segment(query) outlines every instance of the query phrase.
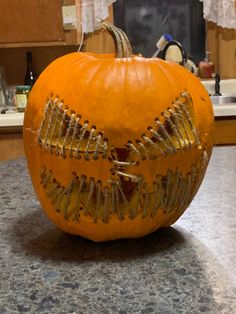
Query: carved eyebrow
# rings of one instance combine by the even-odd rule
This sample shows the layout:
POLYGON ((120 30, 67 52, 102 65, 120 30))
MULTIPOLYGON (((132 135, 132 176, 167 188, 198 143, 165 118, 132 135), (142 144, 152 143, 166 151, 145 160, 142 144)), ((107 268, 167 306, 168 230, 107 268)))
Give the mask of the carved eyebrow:
MULTIPOLYGON (((105 138, 103 133, 98 131, 96 126, 92 125, 86 120, 82 121, 81 116, 72 111, 57 97, 55 98, 50 98, 46 105, 43 119, 38 132, 38 143, 45 151, 59 155, 65 158, 75 158, 80 159, 83 155, 86 160, 97 159, 101 156, 106 159, 111 148, 108 147, 108 139, 105 138)), ((162 114, 160 118, 155 118, 152 126, 147 127, 147 134, 143 133, 140 138, 133 141, 130 138, 127 142, 126 148, 137 158, 141 160, 148 158, 148 160, 175 154, 182 150, 188 150, 200 144, 195 125, 193 107, 191 95, 185 91, 171 104, 162 114)))
POLYGON ((200 143, 195 124, 193 105, 191 95, 187 92, 183 92, 166 110, 161 113, 161 117, 154 120, 155 121, 153 125, 147 127, 147 134, 143 133, 140 139, 137 139, 134 144, 132 141, 128 141, 127 145, 132 152, 140 159, 144 159, 148 158, 153 159, 160 157, 164 157, 168 155, 173 155, 183 150, 188 150, 201 144, 200 143))
POLYGON ((104 138, 103 134, 97 130, 95 125, 89 126, 89 121, 87 120, 82 121, 81 116, 76 114, 72 111, 57 98, 53 99, 51 97, 46 105, 43 119, 38 132, 38 143, 46 152, 53 153, 64 158, 75 158, 80 159, 82 153, 85 159, 90 160, 90 158, 97 159, 100 154, 103 158, 107 158, 108 144, 107 145, 108 139, 104 138))

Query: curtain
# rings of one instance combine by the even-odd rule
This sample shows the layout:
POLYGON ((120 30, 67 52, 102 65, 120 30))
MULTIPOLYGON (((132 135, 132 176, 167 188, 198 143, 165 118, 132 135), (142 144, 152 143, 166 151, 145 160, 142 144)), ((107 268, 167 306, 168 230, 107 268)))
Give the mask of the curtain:
POLYGON ((207 21, 211 21, 224 28, 229 28, 236 29, 236 0, 199 0, 204 3, 203 4, 203 9, 204 17, 207 21))

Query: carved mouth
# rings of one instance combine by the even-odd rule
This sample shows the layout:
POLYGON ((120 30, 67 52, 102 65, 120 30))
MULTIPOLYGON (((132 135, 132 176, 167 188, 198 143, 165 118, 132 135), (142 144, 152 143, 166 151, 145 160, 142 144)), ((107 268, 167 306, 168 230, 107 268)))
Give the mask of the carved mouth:
POLYGON ((155 180, 150 187, 141 177, 138 182, 135 182, 122 180, 118 181, 112 180, 104 186, 101 181, 97 181, 92 177, 88 178, 84 175, 79 176, 75 173, 72 174, 71 180, 66 187, 62 186, 55 178, 52 172, 44 166, 41 172, 41 183, 49 199, 54 205, 56 210, 64 215, 65 219, 79 220, 80 214, 90 215, 95 223, 99 219, 108 222, 110 215, 115 214, 121 221, 127 214, 130 219, 134 219, 137 215, 142 215, 143 218, 156 215, 159 210, 165 214, 169 214, 173 212, 182 211, 188 206, 196 192, 201 181, 207 162, 207 157, 205 152, 202 159, 197 164, 192 166, 190 171, 185 177, 177 167, 175 172, 169 170, 165 176, 157 175, 155 180))
POLYGON ((127 214, 131 220, 140 214, 144 217, 155 216, 159 210, 165 213, 170 213, 185 209, 189 204, 197 190, 204 173, 207 162, 207 156, 205 150, 201 147, 195 126, 191 96, 185 91, 167 110, 163 112, 160 119, 156 118, 152 126, 147 127, 147 132, 142 134, 140 138, 135 141, 128 140, 122 149, 113 146, 103 133, 98 131, 95 125, 89 127, 89 123, 86 119, 82 124, 81 116, 77 115, 61 102, 58 97, 50 99, 46 107, 43 120, 38 133, 38 143, 46 152, 58 155, 60 157, 81 159, 83 156, 86 160, 103 158, 108 160, 111 164, 111 177, 105 184, 93 177, 88 178, 84 175, 73 173, 70 181, 67 186, 62 186, 56 179, 52 171, 44 166, 41 172, 41 182, 49 199, 54 205, 56 210, 64 215, 65 219, 79 220, 80 214, 92 216, 95 223, 98 219, 108 222, 111 215, 115 214, 121 221, 127 214), (165 176, 157 175, 151 185, 147 183, 142 175, 138 175, 131 170, 138 166, 142 160, 163 158, 198 147, 202 152, 202 157, 197 163, 192 165, 189 173, 183 174, 178 167, 173 171, 169 169, 165 176))

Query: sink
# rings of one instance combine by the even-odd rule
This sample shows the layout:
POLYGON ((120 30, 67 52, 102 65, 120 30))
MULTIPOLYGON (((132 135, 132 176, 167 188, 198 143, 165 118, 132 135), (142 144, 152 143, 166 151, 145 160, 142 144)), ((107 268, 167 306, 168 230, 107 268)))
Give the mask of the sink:
MULTIPOLYGON (((236 78, 232 79, 221 79, 220 84, 220 90, 223 95, 236 95, 236 78)), ((213 95, 214 95, 215 91, 215 80, 211 79, 209 80, 203 80, 201 81, 208 93, 208 94, 213 95)))
POLYGON ((214 105, 218 105, 231 104, 235 103, 236 105, 236 95, 222 95, 220 96, 210 96, 211 100, 214 105))
POLYGON ((210 96, 213 105, 214 115, 216 117, 236 117, 236 78, 232 78, 234 79, 221 79, 220 84, 220 91, 222 94, 222 96, 213 96, 215 92, 215 80, 212 79, 208 80, 203 80, 201 81, 206 90, 210 96))

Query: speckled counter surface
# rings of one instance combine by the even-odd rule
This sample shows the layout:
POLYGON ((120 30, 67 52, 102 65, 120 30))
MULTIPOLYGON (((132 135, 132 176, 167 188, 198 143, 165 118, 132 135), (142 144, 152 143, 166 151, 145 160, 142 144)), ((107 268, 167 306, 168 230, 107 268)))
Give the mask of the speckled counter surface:
POLYGON ((65 234, 57 229, 45 216, 36 200, 26 168, 25 160, 21 159, 0 163, 1 188, 0 196, 0 314, 11 313, 99 313, 103 314, 110 313, 158 313, 162 314, 181 313, 191 314, 204 313, 218 314, 222 313, 231 314, 236 313, 236 147, 216 147, 214 151, 204 182, 190 207, 176 224, 144 238, 135 240, 126 240, 97 244, 81 238, 65 234))

